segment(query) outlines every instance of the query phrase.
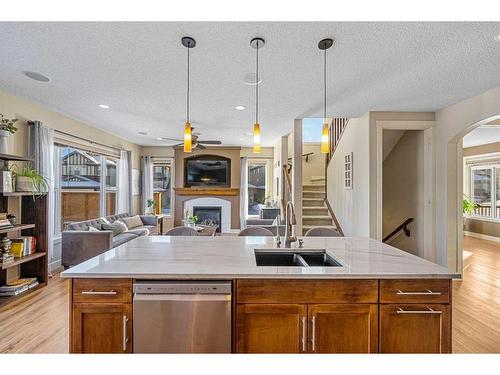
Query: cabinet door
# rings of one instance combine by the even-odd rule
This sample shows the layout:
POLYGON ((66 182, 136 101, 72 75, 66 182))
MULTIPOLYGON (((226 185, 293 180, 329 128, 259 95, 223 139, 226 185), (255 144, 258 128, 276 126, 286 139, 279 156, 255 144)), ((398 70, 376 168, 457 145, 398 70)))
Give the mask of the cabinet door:
POLYGON ((102 303, 92 304, 75 303, 73 306, 71 348, 71 353, 130 353, 132 346, 131 338, 132 330, 132 309, 131 304, 106 304, 102 303))
POLYGON ((300 304, 242 304, 237 306, 237 352, 242 353, 304 353, 306 350, 307 336, 307 306, 300 304))
POLYGON ((338 304, 332 305, 326 304, 308 305, 309 335, 309 347, 308 351, 312 353, 378 353, 378 305, 374 304, 338 304))
POLYGON ((380 353, 449 353, 451 350, 451 325, 450 306, 446 304, 435 304, 430 305, 422 304, 418 305, 398 304, 380 305, 380 353))

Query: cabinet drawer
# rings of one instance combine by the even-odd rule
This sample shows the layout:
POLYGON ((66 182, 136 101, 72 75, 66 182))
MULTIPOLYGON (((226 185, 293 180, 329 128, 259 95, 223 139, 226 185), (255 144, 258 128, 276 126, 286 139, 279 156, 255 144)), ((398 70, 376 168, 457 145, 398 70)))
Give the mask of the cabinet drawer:
POLYGON ((378 280, 287 280, 265 279, 238 279, 236 285, 236 289, 237 303, 378 303, 378 280))
POLYGON ((93 279, 73 279, 72 286, 73 303, 86 302, 90 302, 97 303, 101 302, 106 303, 128 303, 132 301, 132 279, 93 279))
POLYGON ((449 303, 450 297, 450 281, 447 279, 413 279, 409 280, 380 280, 380 303, 449 303))

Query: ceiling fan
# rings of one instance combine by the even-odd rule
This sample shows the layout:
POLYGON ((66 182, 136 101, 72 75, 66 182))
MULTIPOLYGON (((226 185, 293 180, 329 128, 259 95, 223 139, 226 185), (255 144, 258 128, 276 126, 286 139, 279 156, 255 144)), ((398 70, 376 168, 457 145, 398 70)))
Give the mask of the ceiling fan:
MULTIPOLYGON (((198 140, 199 134, 193 133, 192 136, 192 148, 197 148, 201 150, 206 149, 205 145, 218 145, 222 144, 222 142, 217 140, 198 140)), ((161 137, 161 139, 166 140, 181 142, 173 146, 174 147, 183 146, 184 144, 183 140, 178 138, 165 137, 161 137)), ((191 128, 194 130, 194 127, 191 128)))

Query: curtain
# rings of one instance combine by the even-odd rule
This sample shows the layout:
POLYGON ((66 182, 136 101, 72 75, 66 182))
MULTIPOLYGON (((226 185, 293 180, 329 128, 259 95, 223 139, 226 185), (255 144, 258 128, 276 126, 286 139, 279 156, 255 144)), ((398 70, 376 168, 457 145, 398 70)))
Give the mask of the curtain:
POLYGON ((132 214, 132 170, 131 155, 131 151, 125 150, 120 150, 120 156, 118 172, 118 186, 117 209, 117 213, 127 213, 132 214))
POLYGON ((241 180, 240 193, 240 228, 242 229, 246 228, 246 221, 248 214, 248 158, 244 156, 241 160, 241 177, 240 182, 241 180))
POLYGON ((153 156, 143 156, 142 159, 142 208, 144 213, 147 213, 148 208, 147 207, 146 201, 153 198, 153 156))
POLYGON ((47 183, 47 188, 39 188, 39 191, 43 191, 47 192, 47 240, 49 264, 57 260, 55 259, 53 241, 55 217, 54 212, 55 193, 54 192, 55 181, 54 164, 54 137, 53 130, 45 126, 40 121, 33 121, 28 123, 29 127, 29 156, 32 160, 30 163, 32 168, 45 178, 47 183))

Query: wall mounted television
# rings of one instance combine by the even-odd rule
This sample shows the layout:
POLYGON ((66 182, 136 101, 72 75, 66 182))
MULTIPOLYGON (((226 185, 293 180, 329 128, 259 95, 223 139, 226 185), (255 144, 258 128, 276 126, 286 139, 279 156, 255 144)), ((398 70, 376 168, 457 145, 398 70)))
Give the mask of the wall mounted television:
POLYGON ((184 159, 184 187, 230 187, 231 179, 230 173, 231 169, 231 160, 225 157, 214 155, 197 155, 184 159))

